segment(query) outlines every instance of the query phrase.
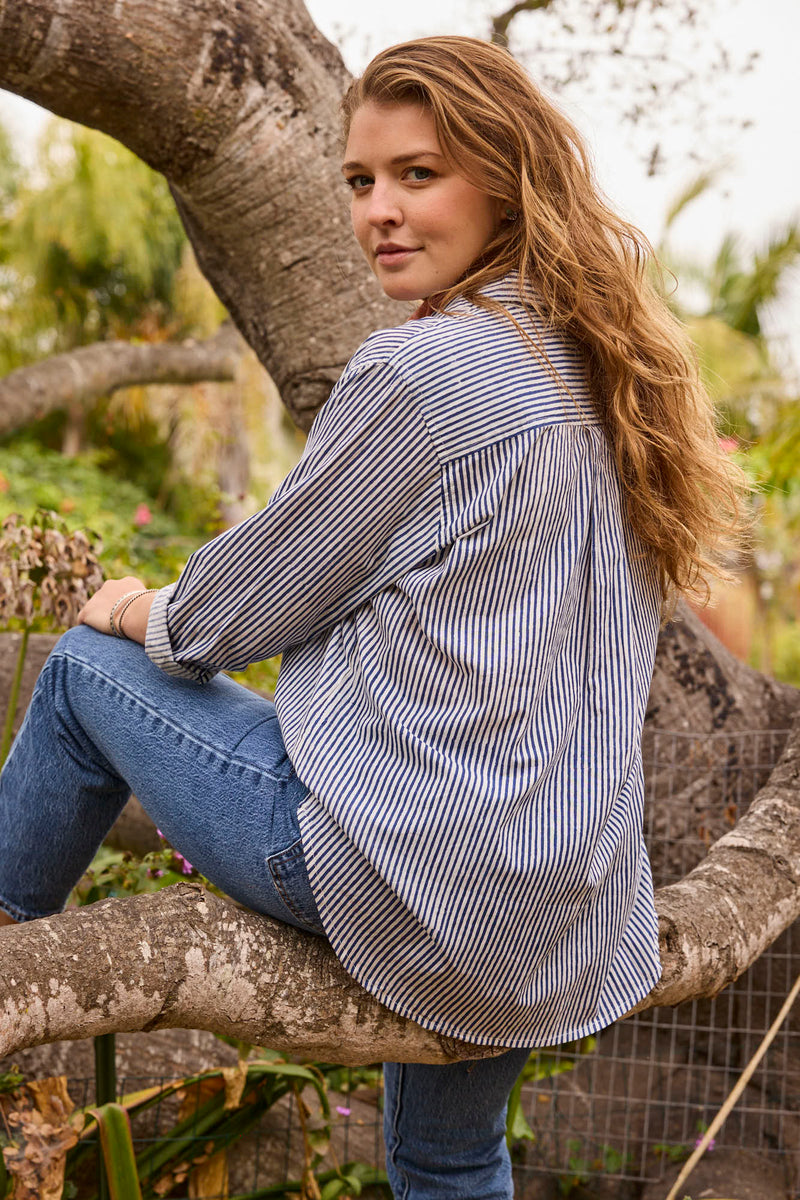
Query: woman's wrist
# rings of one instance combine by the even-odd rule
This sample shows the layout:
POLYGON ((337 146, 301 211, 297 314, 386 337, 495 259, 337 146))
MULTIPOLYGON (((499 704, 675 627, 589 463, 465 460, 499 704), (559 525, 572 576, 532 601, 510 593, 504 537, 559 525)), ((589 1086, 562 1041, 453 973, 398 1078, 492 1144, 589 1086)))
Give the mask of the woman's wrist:
POLYGON ((160 589, 154 588, 134 591, 121 598, 115 619, 116 629, 112 620, 112 632, 116 633, 121 637, 138 642, 144 646, 150 609, 153 602, 154 594, 160 589))

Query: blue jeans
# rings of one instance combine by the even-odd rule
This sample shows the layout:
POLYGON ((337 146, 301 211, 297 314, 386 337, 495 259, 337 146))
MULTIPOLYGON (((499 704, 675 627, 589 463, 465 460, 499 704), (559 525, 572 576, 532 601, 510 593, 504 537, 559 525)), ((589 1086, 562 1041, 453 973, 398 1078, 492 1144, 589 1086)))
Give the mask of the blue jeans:
MULTIPOLYGON (((324 931, 306 872, 296 810, 308 794, 285 751, 274 705, 221 675, 204 685, 168 677, 152 664, 140 646, 80 626, 61 637, 41 673, 27 713, 0 779, 0 908, 21 921, 58 913, 133 790, 164 835, 189 861, 234 899, 254 910, 324 937, 324 931)), ((503 1134, 507 1097, 528 1053, 516 1049, 496 1059, 438 1067, 418 1064, 386 1064, 385 1129, 389 1177, 397 1200, 507 1200, 513 1193, 503 1134)))

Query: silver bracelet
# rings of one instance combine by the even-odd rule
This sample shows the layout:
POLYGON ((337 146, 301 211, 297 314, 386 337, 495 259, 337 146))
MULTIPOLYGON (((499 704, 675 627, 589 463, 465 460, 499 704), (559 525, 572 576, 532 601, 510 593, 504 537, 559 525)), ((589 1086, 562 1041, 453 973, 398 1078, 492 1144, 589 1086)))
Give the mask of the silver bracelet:
POLYGON ((117 600, 112 607, 109 617, 110 633, 120 638, 126 638, 122 628, 122 621, 125 613, 130 605, 139 597, 160 590, 156 588, 134 590, 126 593, 117 600), (116 622, 115 617, 118 609, 121 609, 116 622))
POLYGON ((135 591, 129 591, 121 596, 114 604, 111 609, 109 616, 109 621, 110 633, 114 636, 121 638, 125 636, 117 627, 114 620, 117 610, 123 602, 138 593, 135 591))

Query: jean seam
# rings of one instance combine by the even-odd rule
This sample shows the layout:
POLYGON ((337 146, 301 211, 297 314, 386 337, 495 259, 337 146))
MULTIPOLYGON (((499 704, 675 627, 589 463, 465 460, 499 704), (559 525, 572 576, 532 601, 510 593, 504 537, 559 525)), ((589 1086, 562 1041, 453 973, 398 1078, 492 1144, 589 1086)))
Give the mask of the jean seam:
POLYGON ((159 720, 175 732, 185 737, 188 742, 212 755, 222 764, 238 765, 251 770, 256 774, 277 783, 283 782, 283 776, 271 773, 249 760, 237 757, 234 753, 224 754, 215 747, 200 740, 191 731, 165 716, 157 709, 152 707, 139 696, 122 685, 115 679, 99 668, 64 650, 53 653, 43 669, 43 673, 52 660, 59 658, 69 659, 78 666, 103 680, 120 695, 134 702, 144 713, 159 720))
POLYGON ((293 862, 299 861, 302 857, 302 843, 299 839, 284 851, 279 851, 267 858, 267 865, 274 884, 283 902, 294 917, 310 929, 315 929, 314 923, 306 916, 298 912, 296 907, 289 897, 279 873, 273 869, 273 860, 279 857, 283 858, 290 854, 293 862), (296 846, 301 848, 295 852, 296 846))
POLYGON ((10 916, 17 922, 25 922, 45 918, 56 915, 60 910, 51 910, 30 912, 13 903, 0 893, 0 908, 10 916))
POLYGON ((241 745, 241 742, 261 726, 271 722, 274 718, 271 716, 267 716, 257 722, 248 728, 231 748, 231 753, 234 753, 237 748, 241 745))
POLYGON ((407 1200, 409 1192, 409 1184, 407 1173, 398 1165, 397 1154, 401 1141, 401 1137, 398 1126, 401 1109, 401 1101, 405 1072, 405 1064, 397 1064, 397 1079, 396 1094, 393 1100, 392 1123, 392 1132, 394 1136, 394 1142, 390 1152, 391 1161, 397 1176, 402 1182, 402 1194, 394 1200, 407 1200))

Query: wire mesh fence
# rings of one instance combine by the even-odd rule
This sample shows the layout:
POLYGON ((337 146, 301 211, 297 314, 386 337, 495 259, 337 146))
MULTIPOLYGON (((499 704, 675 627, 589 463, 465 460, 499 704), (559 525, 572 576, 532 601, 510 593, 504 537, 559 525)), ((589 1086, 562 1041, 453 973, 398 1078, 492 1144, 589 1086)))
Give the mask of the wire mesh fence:
MULTIPOLYGON (((539 1197, 542 1175, 554 1176, 563 1195, 598 1176, 618 1183, 614 1196, 637 1194, 637 1187, 662 1178, 671 1164, 686 1158, 724 1100, 774 1018, 800 968, 800 943, 797 926, 788 930, 748 972, 715 999, 649 1011, 620 1022, 579 1047, 558 1047, 543 1059, 542 1075, 525 1086, 522 1105, 533 1137, 514 1146, 515 1189, 519 1200, 539 1197)), ((778 731, 697 737, 681 734, 648 733, 645 740, 647 796, 646 833, 657 887, 680 879, 702 859, 711 843, 734 825, 777 762, 786 735, 778 731)), ((134 1142, 141 1161, 183 1118, 187 1172, 163 1177, 158 1194, 173 1197, 226 1195, 247 1198, 298 1194, 285 1189, 286 1181, 302 1178, 306 1122, 292 1091, 274 1103, 242 1138, 231 1144, 224 1192, 188 1190, 192 1163, 203 1158, 202 1092, 188 1088, 149 1108, 134 1124, 134 1142)), ((795 1189, 800 1183, 800 1016, 787 1020, 718 1137, 716 1148, 735 1147, 782 1160, 795 1189)), ((329 1160, 334 1167, 357 1160, 379 1170, 383 1166, 380 1075, 339 1069, 328 1074, 333 1130, 329 1160)), ((92 1081, 70 1080, 70 1092, 78 1105, 91 1100, 92 1081)), ((120 1094, 137 1091, 158 1081, 131 1077, 119 1079, 120 1094)), ((387 1195, 387 1190, 365 1186, 363 1197, 387 1195)))

